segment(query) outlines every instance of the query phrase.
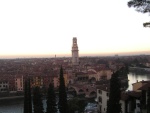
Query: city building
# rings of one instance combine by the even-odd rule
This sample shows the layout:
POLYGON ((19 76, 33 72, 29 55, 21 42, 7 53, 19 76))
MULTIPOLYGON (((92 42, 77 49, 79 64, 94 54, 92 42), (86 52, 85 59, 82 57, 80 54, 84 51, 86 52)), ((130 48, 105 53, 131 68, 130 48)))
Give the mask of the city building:
MULTIPOLYGON (((122 109, 121 113, 140 113, 140 106, 139 108, 141 94, 142 93, 133 91, 125 92, 123 91, 121 94, 121 98, 120 102, 121 106, 121 111, 122 109)), ((98 86, 97 89, 97 97, 98 107, 98 111, 101 113, 107 113, 107 105, 109 98, 109 85, 100 85, 102 86, 98 86)))
POLYGON ((40 76, 35 76, 34 78, 33 76, 32 85, 30 86, 34 87, 39 86, 37 87, 42 87, 43 85, 43 78, 40 76))
POLYGON ((5 81, 0 81, 0 92, 4 92, 8 91, 9 87, 9 85, 8 81, 3 80, 5 81))
POLYGON ((23 91, 23 76, 19 76, 15 78, 15 83, 16 91, 23 91))

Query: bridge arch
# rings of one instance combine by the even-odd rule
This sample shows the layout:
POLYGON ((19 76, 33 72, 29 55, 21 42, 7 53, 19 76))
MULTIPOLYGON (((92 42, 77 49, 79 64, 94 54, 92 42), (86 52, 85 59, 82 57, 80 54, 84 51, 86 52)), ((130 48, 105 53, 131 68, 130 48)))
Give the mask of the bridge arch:
POLYGON ((79 89, 78 92, 84 92, 84 90, 83 89, 79 89))
POLYGON ((78 92, 77 88, 73 87, 69 87, 68 89, 68 93, 72 94, 72 95, 76 96, 78 92))
POLYGON ((86 94, 85 93, 83 89, 79 89, 78 91, 78 95, 86 94))

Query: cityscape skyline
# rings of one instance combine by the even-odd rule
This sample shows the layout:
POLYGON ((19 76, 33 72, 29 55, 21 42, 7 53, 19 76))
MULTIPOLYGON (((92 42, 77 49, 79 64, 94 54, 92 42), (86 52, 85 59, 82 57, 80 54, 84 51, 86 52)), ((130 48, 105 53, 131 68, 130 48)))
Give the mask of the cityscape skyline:
POLYGON ((146 14, 137 13, 133 8, 128 8, 127 4, 127 0, 123 1, 118 0, 110 1, 97 1, 99 0, 92 1, 88 0, 78 1, 70 1, 66 0, 62 1, 34 1, 20 1, 16 0, 14 1, 0 1, 0 32, 1 41, 0 48, 0 58, 17 58, 40 57, 54 57, 55 55, 58 57, 71 57, 72 38, 76 36, 78 40, 79 52, 79 56, 108 56, 117 54, 120 55, 131 55, 146 54, 150 54, 149 35, 149 29, 143 27, 143 22, 149 21, 149 16, 146 14))
MULTIPOLYGON (((1 54, 0 59, 12 59, 16 58, 14 59, 19 58, 62 58, 60 57, 64 58, 67 57, 65 58, 69 57, 71 58, 72 56, 70 51, 70 55, 69 53, 67 54, 35 54, 33 55, 29 54, 31 55, 26 54, 16 55, 2 55, 1 54)), ((150 52, 148 51, 144 51, 146 52, 128 52, 124 53, 126 52, 115 54, 111 53, 101 54, 103 53, 97 54, 91 54, 89 53, 90 54, 85 54, 79 53, 79 57, 108 57, 119 56, 117 57, 122 56, 133 56, 146 55, 150 55, 150 52)))

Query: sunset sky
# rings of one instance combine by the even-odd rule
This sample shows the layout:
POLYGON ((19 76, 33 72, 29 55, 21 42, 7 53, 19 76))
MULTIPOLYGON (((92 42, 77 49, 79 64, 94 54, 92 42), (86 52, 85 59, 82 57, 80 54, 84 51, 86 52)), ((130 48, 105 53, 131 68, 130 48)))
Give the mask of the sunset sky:
POLYGON ((148 14, 142 14, 135 11, 136 9, 128 8, 127 4, 127 0, 23 0, 1 0, 0 3, 0 58, 11 57, 29 57, 48 56, 50 57, 55 55, 62 56, 71 56, 71 52, 72 42, 73 37, 77 37, 77 39, 79 50, 79 55, 81 56, 88 55, 86 56, 95 55, 112 55, 119 54, 117 55, 130 54, 150 54, 150 28, 143 28, 143 22, 147 22, 150 20, 148 14))

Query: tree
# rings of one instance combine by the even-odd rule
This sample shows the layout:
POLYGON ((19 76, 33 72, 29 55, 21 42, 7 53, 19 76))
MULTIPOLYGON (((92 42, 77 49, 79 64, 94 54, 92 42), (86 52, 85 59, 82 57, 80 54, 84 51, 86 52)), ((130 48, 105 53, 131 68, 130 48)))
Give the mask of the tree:
MULTIPOLYGON (((143 13, 150 13, 150 0, 130 0, 128 3, 129 8, 130 7, 132 7, 136 8, 136 11, 143 13)), ((146 27, 150 27, 150 22, 147 22, 143 23, 143 26, 146 27)))
POLYGON ((67 97, 65 84, 63 74, 63 70, 62 65, 60 69, 60 73, 59 82, 60 82, 59 87, 59 101, 58 105, 60 113, 67 113, 67 97))
POLYGON ((110 90, 109 99, 107 105, 107 113, 120 113, 121 111, 121 104, 119 103, 121 98, 121 92, 120 87, 121 89, 121 84, 119 78, 118 79, 119 74, 118 70, 117 72, 113 73, 111 78, 110 81, 110 90))
POLYGON ((147 113, 150 113, 150 87, 148 87, 148 93, 147 98, 148 96, 147 103, 147 113))
POLYGON ((74 113, 74 112, 79 110, 78 101, 78 99, 74 98, 68 101, 68 113, 74 113))
POLYGON ((35 87, 33 90, 33 103, 34 113, 45 113, 43 111, 43 107, 42 98, 40 97, 42 97, 40 92, 40 88, 39 87, 35 87))
POLYGON ((32 113, 32 109, 31 96, 31 90, 30 83, 30 79, 29 78, 25 80, 24 89, 24 113, 32 113))
POLYGON ((56 97, 53 84, 51 82, 48 89, 47 100, 47 112, 45 113, 57 113, 57 109, 56 106, 57 108, 56 101, 56 97))

